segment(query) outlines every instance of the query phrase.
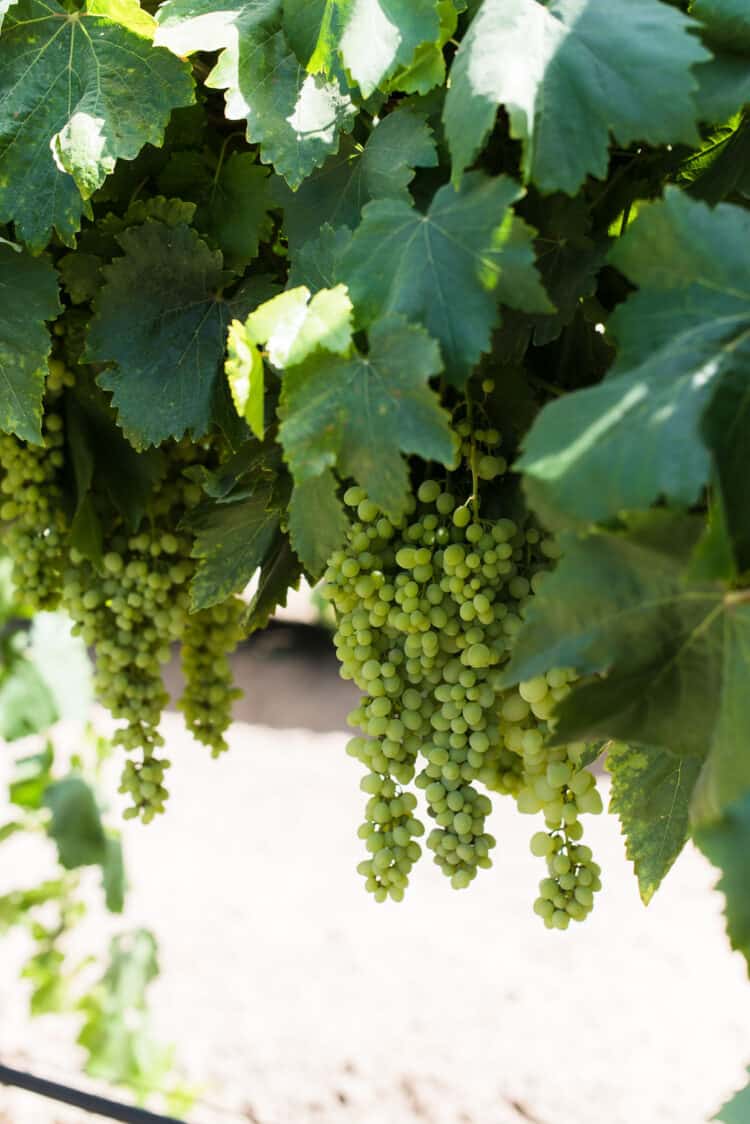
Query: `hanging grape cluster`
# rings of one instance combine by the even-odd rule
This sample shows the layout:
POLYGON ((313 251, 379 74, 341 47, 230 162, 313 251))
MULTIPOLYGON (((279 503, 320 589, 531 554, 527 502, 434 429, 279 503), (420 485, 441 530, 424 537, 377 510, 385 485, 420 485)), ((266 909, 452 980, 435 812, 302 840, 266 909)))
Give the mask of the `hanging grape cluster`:
POLYGON ((212 449, 179 442, 165 449, 166 470, 154 487, 141 525, 133 531, 100 496, 98 513, 105 542, 97 558, 71 545, 63 493, 66 447, 61 399, 64 391, 75 383, 74 374, 61 357, 50 360, 46 387, 42 445, 32 445, 6 434, 0 435, 0 488, 3 497, 0 515, 5 545, 14 564, 14 582, 22 600, 34 609, 64 608, 73 620, 73 629, 95 653, 95 684, 99 700, 120 723, 113 740, 128 752, 120 789, 131 801, 124 814, 148 822, 164 809, 168 792, 165 781, 170 762, 160 752, 165 742, 158 725, 169 698, 162 674, 176 644, 181 644, 185 686, 180 702, 189 730, 215 754, 227 747, 224 735, 231 719, 232 703, 240 692, 233 688, 229 658, 240 640, 244 603, 233 596, 213 608, 191 615, 189 587, 195 571, 192 533, 182 529, 185 518, 202 498, 201 488, 191 479, 189 468, 213 455, 212 449))
POLYGON ((524 608, 557 551, 556 542, 511 520, 482 518, 479 488, 504 472, 507 464, 497 451, 500 438, 496 430, 473 430, 467 420, 458 425, 468 471, 422 481, 400 520, 389 519, 358 486, 347 489, 344 498, 354 514, 345 545, 330 557, 324 593, 336 612, 335 642, 343 677, 354 681, 364 694, 348 720, 363 732, 349 741, 347 751, 368 769, 360 785, 368 797, 359 833, 369 854, 358 869, 377 901, 402 899, 414 863, 419 859, 424 828, 410 784, 423 792, 428 817, 435 823, 425 841, 437 864, 456 890, 469 886, 480 869, 489 867, 496 841, 485 825, 493 804, 485 790, 514 797, 521 813, 543 813, 547 830, 533 834, 532 852, 547 860, 548 875, 541 883, 535 909, 549 928, 564 928, 590 911, 601 874, 582 838, 581 814, 602 811, 593 775, 580 763, 585 746, 548 747, 553 708, 569 690, 573 675, 564 668, 506 691, 500 677, 522 623, 524 608))

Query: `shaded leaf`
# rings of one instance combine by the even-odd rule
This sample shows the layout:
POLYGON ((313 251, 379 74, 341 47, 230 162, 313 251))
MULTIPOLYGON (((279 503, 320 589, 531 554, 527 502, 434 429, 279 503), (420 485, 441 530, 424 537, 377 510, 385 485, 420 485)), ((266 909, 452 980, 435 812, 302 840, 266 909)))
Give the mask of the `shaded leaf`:
POLYGON ((349 526, 349 520, 337 495, 336 481, 331 470, 326 468, 317 475, 307 477, 296 483, 290 500, 288 518, 290 539, 295 552, 310 574, 317 578, 322 574, 330 556, 342 543, 349 526))
POLYGON ((498 302, 531 312, 551 312, 552 308, 534 266, 533 231, 510 211, 510 205, 524 194, 518 184, 504 176, 491 179, 477 172, 464 178, 459 192, 448 185, 438 190, 425 216, 402 200, 375 200, 365 207, 362 221, 341 261, 340 278, 348 284, 357 312, 367 324, 383 314, 397 313, 421 322, 440 343, 448 377, 460 386, 483 352, 489 351, 492 330, 498 319, 498 302))
POLYGON ((708 53, 691 31, 697 23, 659 0, 552 0, 546 5, 533 0, 484 0, 459 48, 451 70, 444 118, 456 181, 478 155, 495 122, 498 106, 505 106, 512 136, 523 142, 523 175, 545 192, 561 190, 574 195, 589 174, 603 179, 607 172, 610 132, 624 148, 636 140, 655 144, 698 141, 697 110, 691 95, 697 84, 690 73, 691 66, 708 58, 708 53), (613 50, 613 28, 617 28, 613 50))
POLYGON ((288 536, 278 531, 263 563, 257 590, 248 608, 245 623, 248 634, 265 627, 277 608, 286 606, 289 589, 298 589, 302 572, 302 567, 291 546, 288 536))
POLYGON ((89 335, 87 357, 90 362, 115 364, 99 376, 100 386, 113 392, 112 401, 125 434, 137 449, 158 444, 170 437, 180 438, 189 430, 195 438, 206 434, 212 423, 215 392, 221 372, 231 308, 220 294, 224 280, 221 254, 211 251, 196 233, 184 225, 171 228, 159 222, 149 221, 118 235, 124 254, 103 270, 107 280, 97 299, 89 335))
POLYGON ((293 256, 289 278, 289 287, 304 285, 314 293, 323 288, 334 288, 339 271, 339 264, 351 240, 351 231, 347 228, 334 229, 326 223, 322 227, 318 236, 307 241, 293 256))
POLYGON ((334 228, 345 226, 354 229, 359 223, 363 206, 374 198, 404 198, 409 201, 408 187, 418 167, 431 167, 437 163, 434 136, 424 117, 410 108, 402 108, 390 113, 378 123, 362 147, 349 138, 343 140, 338 154, 329 158, 321 169, 312 173, 295 193, 279 178, 274 184, 274 197, 284 209, 284 229, 292 251, 318 235, 324 223, 334 228))
POLYGON ((191 607, 193 611, 204 609, 221 602, 234 593, 243 590, 265 559, 279 526, 279 511, 271 505, 272 491, 269 486, 259 486, 253 494, 241 500, 206 503, 193 510, 186 523, 196 536, 192 554, 198 561, 198 568, 191 586, 191 607))
POLYGON ((55 319, 61 310, 55 271, 47 258, 32 258, 29 254, 16 252, 9 244, 0 244, 0 429, 33 443, 41 444, 42 399, 47 371, 47 360, 51 351, 51 338, 44 322, 55 319))

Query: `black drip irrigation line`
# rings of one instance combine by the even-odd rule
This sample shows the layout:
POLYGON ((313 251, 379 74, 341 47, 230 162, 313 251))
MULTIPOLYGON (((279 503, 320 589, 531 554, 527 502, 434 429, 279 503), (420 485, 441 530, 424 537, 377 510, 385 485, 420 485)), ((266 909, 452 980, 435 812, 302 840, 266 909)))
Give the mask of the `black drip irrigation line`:
POLYGON ((22 1072, 0 1064, 0 1084, 17 1087, 58 1102, 70 1105, 90 1113, 127 1124, 185 1124, 182 1121, 81 1091, 22 1072))

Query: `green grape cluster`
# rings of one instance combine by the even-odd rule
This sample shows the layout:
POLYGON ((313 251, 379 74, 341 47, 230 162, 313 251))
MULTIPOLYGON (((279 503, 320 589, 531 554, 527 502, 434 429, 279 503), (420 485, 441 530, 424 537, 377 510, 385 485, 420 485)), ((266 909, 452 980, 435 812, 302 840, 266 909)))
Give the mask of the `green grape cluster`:
POLYGON ((215 758, 228 748, 224 734, 231 720, 232 703, 243 693, 233 686, 233 675, 229 657, 242 637, 242 623, 247 609, 241 599, 234 597, 226 601, 188 616, 181 637, 181 660, 185 683, 179 706, 185 717, 186 726, 196 739, 210 748, 215 758))
MULTIPOLYGON (((228 659, 240 638, 245 605, 234 597, 204 612, 191 615, 189 589, 195 570, 192 533, 182 528, 186 516, 203 498, 201 489, 191 478, 190 467, 214 454, 210 448, 177 442, 163 450, 165 470, 154 486, 140 527, 130 528, 105 494, 94 493, 92 499, 102 539, 102 552, 85 553, 71 542, 66 512, 71 506, 64 493, 66 448, 61 404, 63 395, 76 384, 73 372, 60 357, 49 360, 42 445, 30 445, 10 435, 0 435, 0 520, 6 545, 13 562, 15 585, 23 601, 34 609, 64 608, 73 620, 73 629, 95 653, 95 684, 100 701, 121 724, 113 739, 128 752, 120 789, 132 802, 124 815, 148 822, 163 811, 168 794, 165 779, 170 763, 160 752, 165 742, 158 727, 169 696, 163 681, 163 667, 171 658, 174 645, 182 643, 186 686, 181 703, 189 730, 216 753, 227 747, 223 735, 230 721, 232 703, 240 692, 234 689, 228 659)), ((66 324, 62 324, 55 347, 63 349, 71 342, 66 324)))
MULTIPOLYGON (((343 678, 352 679, 364 694, 348 720, 363 732, 349 741, 346 751, 368 768, 360 786, 369 797, 359 834, 371 856, 358 867, 376 900, 401 899, 421 849, 416 840, 425 830, 416 814, 417 800, 407 787, 413 782, 422 792, 434 826, 427 836, 427 847, 456 890, 469 886, 481 868, 489 867, 495 840, 485 827, 492 800, 480 787, 514 797, 521 812, 543 812, 549 833, 543 833, 550 870, 539 893, 556 892, 538 912, 552 928, 584 917, 599 885, 599 872, 581 838, 580 814, 602 811, 593 775, 579 764, 583 747, 548 748, 553 708, 569 689, 573 674, 563 669, 509 691, 502 687, 502 668, 509 657, 526 605, 559 550, 534 527, 523 529, 510 519, 485 520, 480 517, 477 488, 507 468, 495 451, 500 436, 493 430, 473 432, 463 423, 464 451, 474 489, 468 499, 462 498, 463 474, 422 482, 399 521, 388 518, 358 486, 348 488, 343 499, 355 512, 345 545, 330 557, 323 592, 337 613, 335 641, 343 678)), ((541 853, 537 834, 533 853, 541 853)))
POLYGON ((115 535, 102 559, 101 572, 77 551, 72 549, 63 587, 63 605, 74 621, 74 629, 96 652, 95 680, 98 696, 114 717, 125 721, 114 737, 115 743, 142 754, 141 762, 127 761, 120 790, 129 794, 133 803, 125 815, 140 816, 146 823, 163 810, 167 794, 163 776, 170 763, 156 755, 164 740, 157 727, 169 697, 162 680, 162 666, 171 658, 171 646, 181 637, 189 605, 188 584, 193 571, 187 557, 190 547, 190 538, 158 527, 146 528, 131 536, 115 535))
POLYGON ((64 462, 64 433, 62 417, 53 409, 49 409, 43 420, 43 443, 39 445, 30 444, 10 434, 0 434, 0 467, 2 474, 0 481, 0 518, 5 526, 4 542, 13 563, 13 580, 22 600, 33 610, 52 610, 58 606, 60 577, 64 561, 66 521, 62 510, 59 478, 64 462))

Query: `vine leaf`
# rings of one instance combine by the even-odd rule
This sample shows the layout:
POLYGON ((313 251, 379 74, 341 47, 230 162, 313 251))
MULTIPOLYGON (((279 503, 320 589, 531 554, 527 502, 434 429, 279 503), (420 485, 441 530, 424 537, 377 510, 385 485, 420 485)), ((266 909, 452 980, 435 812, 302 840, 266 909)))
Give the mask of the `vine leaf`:
POLYGON ((90 786, 80 777, 71 775, 49 785, 44 794, 44 805, 50 809, 52 816, 48 832, 57 845, 59 860, 63 868, 72 869, 86 865, 105 865, 107 858, 107 841, 96 800, 90 786))
POLYGON ((338 285, 331 289, 322 289, 311 298, 310 290, 303 286, 287 290, 261 305, 246 320, 246 334, 255 344, 265 344, 269 362, 279 370, 301 363, 319 348, 338 354, 346 353, 352 341, 352 305, 345 285, 338 285))
POLYGON ((279 530, 276 535, 268 551, 262 566, 257 590, 248 608, 245 623, 248 634, 264 628, 277 608, 286 605, 289 590, 299 588, 302 567, 290 543, 288 536, 279 530))
POLYGON ((750 881, 750 793, 727 807, 718 821, 702 825, 694 834, 695 841, 709 860, 723 872, 717 888, 725 894, 727 931, 732 947, 743 954, 750 970, 750 897, 747 892, 750 881))
POLYGON ((443 117, 456 181, 476 157, 493 126, 499 105, 506 107, 512 136, 523 142, 523 175, 545 192, 559 190, 575 195, 589 174, 602 179, 607 173, 610 132, 623 147, 637 140, 653 143, 698 143, 697 110, 691 94, 697 85, 689 68, 710 56, 692 31, 698 23, 658 0, 553 0, 545 5, 533 0, 484 0, 454 59, 443 117), (613 27, 617 28, 617 43, 613 51, 613 27))
POLYGON ((253 433, 262 441, 264 434, 264 368, 260 351, 248 334, 244 325, 239 321, 233 321, 229 326, 225 371, 235 409, 240 417, 244 418, 253 433))
POLYGON ((408 468, 401 454, 415 454, 450 466, 455 458, 455 441, 448 416, 427 381, 442 369, 438 347, 424 330, 393 316, 377 321, 369 331, 369 353, 338 356, 319 351, 285 372, 282 386, 280 439, 296 484, 318 476, 336 465, 343 475, 354 477, 377 505, 396 519, 403 513, 408 497, 408 468))
POLYGON ((458 24, 458 15, 467 8, 466 0, 440 0, 438 7, 440 30, 437 40, 421 44, 416 50, 408 66, 396 73, 390 83, 391 88, 411 94, 423 95, 445 82, 446 70, 444 47, 455 34, 458 24))
POLYGON ((525 440, 525 451, 517 465, 526 473, 530 501, 547 521, 610 519, 624 509, 645 508, 661 497, 683 506, 694 502, 709 479, 713 452, 725 501, 727 518, 743 568, 750 559, 750 514, 735 473, 750 440, 750 269, 741 248, 750 235, 750 214, 726 203, 712 210, 675 189, 668 189, 664 201, 645 208, 609 257, 640 289, 613 314, 609 324, 620 345, 617 363, 602 384, 567 395, 545 407, 525 440))
POLYGON ((322 288, 334 288, 339 271, 339 264, 351 240, 351 232, 346 226, 334 230, 329 224, 324 224, 316 237, 309 240, 294 255, 289 276, 289 285, 294 286, 304 285, 315 292, 322 288))
POLYGON ((338 154, 329 158, 321 169, 313 172, 295 193, 279 178, 273 185, 274 196, 284 210, 284 230, 293 251, 318 235, 325 223, 334 229, 344 226, 354 229, 358 226, 363 206, 374 198, 403 198, 410 203, 408 186, 415 174, 415 168, 436 166, 437 160, 434 137, 423 115, 407 107, 393 111, 382 119, 371 132, 364 146, 358 146, 349 137, 343 140, 338 154))
POLYGON ((750 695, 745 681, 750 652, 750 601, 714 582, 688 583, 683 574, 703 527, 702 520, 660 511, 632 517, 626 531, 599 532, 582 538, 566 531, 561 537, 563 559, 531 603, 505 678, 507 683, 527 679, 557 666, 575 667, 585 678, 560 705, 555 735, 561 742, 610 738, 668 750, 681 757, 704 760, 691 801, 691 822, 698 823, 716 816, 726 804, 750 788, 750 757, 745 750, 750 738, 750 695))
POLYGON ((681 851, 689 835, 689 802, 702 765, 701 758, 678 755, 658 747, 614 743, 609 748, 606 766, 612 777, 610 810, 619 816, 626 841, 626 853, 634 865, 642 900, 647 905, 681 851))
POLYGON ((366 98, 373 94, 380 84, 399 67, 409 63, 420 44, 436 41, 440 33, 439 5, 436 0, 300 0, 284 0, 284 25, 299 56, 306 64, 309 72, 335 73, 340 60, 366 98))
POLYGON ((255 488, 252 495, 236 500, 203 503, 191 513, 185 524, 196 534, 192 556, 198 560, 198 568, 191 586, 191 607, 194 612, 220 603, 233 594, 244 589, 258 568, 263 564, 276 536, 279 525, 279 510, 272 503, 272 487, 268 485, 255 488))
POLYGON ((82 11, 69 12, 55 0, 18 0, 5 15, 0 43, 0 222, 14 221, 16 234, 36 250, 43 248, 55 228, 63 241, 71 245, 88 201, 120 159, 133 160, 146 143, 160 145, 171 111, 195 100, 189 66, 163 50, 154 49, 152 38, 153 20, 132 0, 90 0, 82 11))
POLYGON ((103 269, 106 281, 97 299, 88 341, 88 361, 115 364, 99 376, 99 385, 112 392, 119 423, 136 449, 158 444, 171 437, 179 438, 189 431, 197 438, 205 434, 212 423, 214 402, 223 363, 228 324, 235 313, 232 303, 222 298, 221 289, 229 277, 222 270, 222 254, 211 251, 195 232, 182 224, 172 228, 151 220, 138 227, 125 230, 117 238, 125 254, 103 269))
POLYGON ((159 187, 165 194, 191 200, 197 205, 193 225, 221 250, 227 265, 240 270, 257 256, 260 242, 270 236, 273 226, 269 211, 273 204, 269 189, 269 169, 257 164, 253 153, 234 152, 217 168, 207 153, 192 149, 174 153, 158 178, 159 187))
POLYGON ((364 208, 362 222, 340 262, 340 278, 348 284, 357 312, 366 324, 380 316, 397 313, 421 322, 440 343, 448 377, 461 386, 481 354, 490 348, 492 330, 498 319, 498 302, 530 312, 553 312, 534 265, 533 237, 536 233, 510 210, 511 204, 523 196, 523 189, 507 176, 489 178, 477 172, 466 176, 457 192, 449 184, 438 191, 425 215, 399 199, 374 200, 364 208))
POLYGON ((711 122, 724 121, 750 100, 750 13, 741 0, 693 0, 690 14, 702 21, 703 38, 713 53, 711 60, 698 66, 695 71, 699 84, 697 98, 701 119, 711 122))
POLYGON ((296 482, 290 502, 288 517, 290 539, 295 552, 310 573, 318 578, 323 572, 332 553, 341 545, 349 525, 349 521, 337 493, 336 479, 332 471, 326 467, 317 475, 308 477, 296 482))
POLYGON ((195 225, 212 239, 223 252, 225 263, 232 268, 243 268, 257 256, 260 238, 267 237, 273 228, 269 213, 271 202, 268 186, 269 171, 256 163, 251 153, 234 153, 226 160, 206 200, 196 213, 195 225))
POLYGON ((0 429, 33 443, 41 444, 42 402, 51 338, 44 322, 56 319, 61 309, 55 271, 47 258, 33 258, 25 253, 17 253, 6 243, 0 246, 0 429))
POLYGON ((156 42, 183 56, 199 51, 222 51, 217 63, 206 81, 207 87, 226 90, 226 113, 229 120, 245 120, 248 143, 259 144, 262 160, 273 165, 294 189, 337 148, 340 133, 350 131, 357 111, 348 95, 336 80, 305 73, 281 26, 281 0, 241 0, 233 6, 221 7, 212 0, 168 0, 159 8, 156 42))
POLYGON ((723 1124, 747 1124, 750 1119, 750 1082, 721 1108, 715 1119, 723 1124))

